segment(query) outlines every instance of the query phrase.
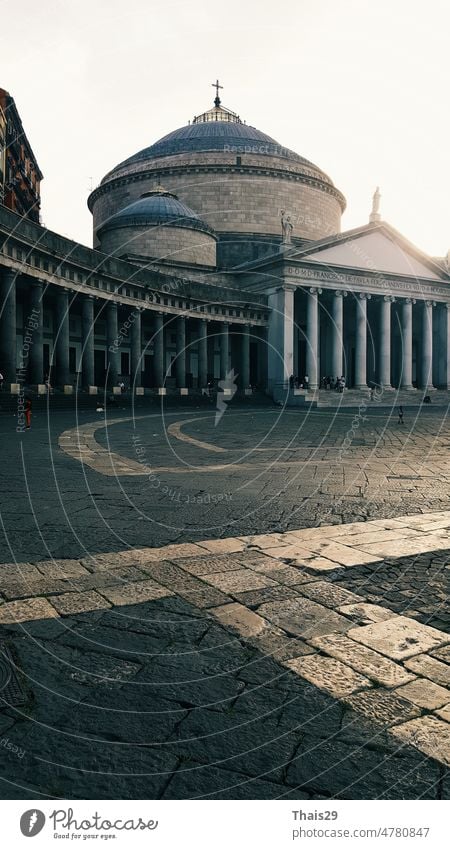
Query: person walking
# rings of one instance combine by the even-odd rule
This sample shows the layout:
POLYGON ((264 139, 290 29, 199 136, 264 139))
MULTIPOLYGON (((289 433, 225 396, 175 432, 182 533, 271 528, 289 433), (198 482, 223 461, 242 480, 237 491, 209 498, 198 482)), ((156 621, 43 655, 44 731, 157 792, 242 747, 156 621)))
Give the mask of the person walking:
POLYGON ((399 406, 398 411, 398 424, 404 425, 404 418, 403 407, 401 406, 399 406))
POLYGON ((31 424, 32 403, 30 398, 26 398, 24 408, 26 423, 26 429, 30 429, 31 425, 31 424))

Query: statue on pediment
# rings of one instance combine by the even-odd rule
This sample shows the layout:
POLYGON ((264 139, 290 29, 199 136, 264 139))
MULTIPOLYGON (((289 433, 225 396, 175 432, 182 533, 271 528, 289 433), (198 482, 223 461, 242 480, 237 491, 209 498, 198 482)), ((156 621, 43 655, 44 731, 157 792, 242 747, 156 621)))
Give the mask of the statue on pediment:
POLYGON ((379 212, 381 195, 380 192, 379 187, 377 186, 372 199, 372 208, 369 220, 372 223, 377 222, 381 220, 381 216, 379 212))

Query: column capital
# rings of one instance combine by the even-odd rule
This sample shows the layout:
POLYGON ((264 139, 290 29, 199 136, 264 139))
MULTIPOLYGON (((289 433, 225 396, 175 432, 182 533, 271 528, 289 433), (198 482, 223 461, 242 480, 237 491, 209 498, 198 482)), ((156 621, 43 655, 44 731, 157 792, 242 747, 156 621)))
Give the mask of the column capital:
POLYGON ((450 303, 445 303, 444 306, 447 310, 448 311, 450 311, 450 303))
POLYGON ((383 301, 392 303, 396 301, 396 298, 392 295, 386 295, 384 296, 383 297, 383 301))
POLYGON ((348 293, 346 290, 335 290, 334 292, 334 296, 337 297, 347 297, 348 293))
POLYGON ((424 299, 424 305, 428 307, 434 307, 436 306, 436 302, 435 301, 426 299, 425 301, 424 299))
POLYGON ((309 293, 313 295, 314 294, 322 294, 322 289, 317 287, 309 287, 308 290, 309 293))
POLYGON ((372 297, 373 296, 369 293, 363 292, 359 292, 358 294, 358 298, 361 300, 370 300, 372 297))
POLYGON ((416 299, 414 298, 404 298, 406 299, 402 299, 404 303, 409 304, 414 304, 416 303, 416 299))

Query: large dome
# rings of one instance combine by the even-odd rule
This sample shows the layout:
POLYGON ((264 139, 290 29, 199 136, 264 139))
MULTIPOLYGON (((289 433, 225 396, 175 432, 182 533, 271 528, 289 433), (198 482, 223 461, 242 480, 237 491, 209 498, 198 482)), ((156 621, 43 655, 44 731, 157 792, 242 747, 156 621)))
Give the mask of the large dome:
POLYGON ((280 144, 269 135, 243 122, 239 116, 221 104, 217 96, 214 107, 195 117, 191 123, 173 131, 126 159, 109 171, 89 198, 89 206, 94 216, 94 247, 99 244, 98 234, 105 223, 121 210, 138 200, 144 192, 154 191, 161 182, 214 231, 218 238, 217 251, 218 266, 231 268, 242 263, 277 251, 281 238, 281 211, 289 214, 294 225, 293 242, 299 244, 319 239, 339 232, 341 215, 345 207, 345 200, 328 175, 307 159, 280 144))
POLYGON ((264 156, 282 156, 286 159, 306 165, 317 172, 326 181, 332 184, 330 178, 313 163, 296 153, 284 147, 268 135, 255 128, 245 124, 220 120, 216 122, 193 123, 175 130, 160 139, 156 142, 133 155, 115 167, 103 180, 108 180, 112 175, 131 165, 162 157, 185 153, 214 151, 257 154, 264 156))

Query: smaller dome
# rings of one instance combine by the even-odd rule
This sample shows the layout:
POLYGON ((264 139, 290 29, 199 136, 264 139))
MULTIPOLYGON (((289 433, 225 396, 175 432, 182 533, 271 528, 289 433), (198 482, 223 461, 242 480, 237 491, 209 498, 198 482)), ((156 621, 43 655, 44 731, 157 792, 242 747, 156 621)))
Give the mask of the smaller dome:
POLYGON ((213 230, 189 207, 180 201, 176 195, 159 186, 153 190, 145 193, 137 200, 120 210, 108 219, 99 230, 103 231, 119 227, 129 226, 162 225, 180 227, 199 230, 213 235, 213 230))

